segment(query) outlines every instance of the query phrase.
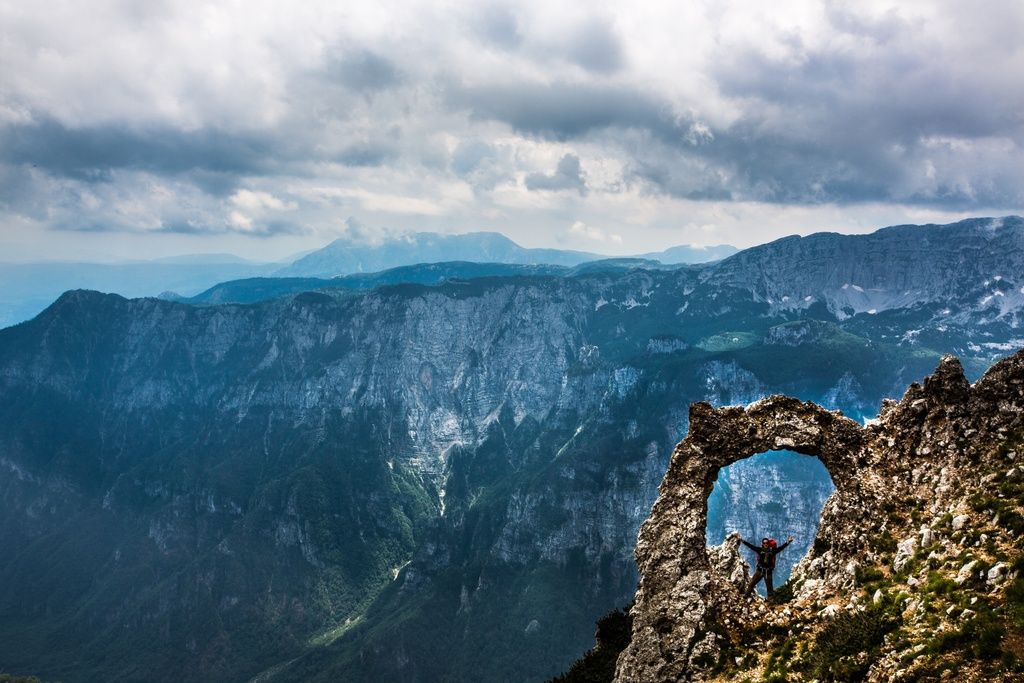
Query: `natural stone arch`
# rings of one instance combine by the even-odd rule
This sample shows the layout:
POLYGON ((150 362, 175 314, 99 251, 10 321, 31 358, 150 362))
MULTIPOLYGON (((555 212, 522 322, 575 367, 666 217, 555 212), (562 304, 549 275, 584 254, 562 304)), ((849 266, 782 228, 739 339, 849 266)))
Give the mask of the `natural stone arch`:
POLYGON ((864 456, 865 433, 859 424, 837 413, 791 397, 773 396, 746 407, 715 408, 704 402, 691 404, 688 436, 675 448, 656 504, 640 532, 635 554, 642 579, 636 597, 632 642, 619 658, 617 681, 666 681, 687 680, 702 652, 717 653, 714 633, 707 632, 706 626, 740 599, 737 590, 712 568, 706 547, 707 500, 722 467, 764 451, 786 449, 821 459, 837 488, 833 496, 863 495, 856 471, 864 456))
MULTIPOLYGON (((761 452, 722 468, 708 498, 706 541, 712 566, 729 575, 736 586, 747 586, 755 566, 755 556, 742 547, 741 537, 757 545, 759 539, 768 536, 783 542, 792 535, 794 542, 778 558, 773 577, 774 588, 783 588, 791 581, 790 589, 803 587, 803 580, 821 575, 822 564, 796 572, 800 560, 814 556, 813 550, 826 503, 835 491, 835 486, 821 460, 816 457, 783 450, 761 452)), ((767 599, 766 585, 755 585, 756 592, 767 599)), ((824 536, 816 545, 821 551, 829 541, 824 536)), ((784 589, 778 597, 787 599, 791 592, 784 589)))

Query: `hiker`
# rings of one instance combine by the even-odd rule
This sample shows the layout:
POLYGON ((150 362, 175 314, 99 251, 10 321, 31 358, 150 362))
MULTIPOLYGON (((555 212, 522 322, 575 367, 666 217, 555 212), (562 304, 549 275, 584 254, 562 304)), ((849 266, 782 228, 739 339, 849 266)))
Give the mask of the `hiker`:
POLYGON ((767 595, 769 599, 773 596, 773 572, 776 562, 776 556, 784 550, 794 539, 791 535, 785 543, 779 546, 775 540, 767 537, 763 538, 760 547, 748 542, 740 537, 740 541, 749 548, 757 553, 757 562, 755 572, 744 592, 744 596, 749 596, 763 576, 765 582, 767 595))

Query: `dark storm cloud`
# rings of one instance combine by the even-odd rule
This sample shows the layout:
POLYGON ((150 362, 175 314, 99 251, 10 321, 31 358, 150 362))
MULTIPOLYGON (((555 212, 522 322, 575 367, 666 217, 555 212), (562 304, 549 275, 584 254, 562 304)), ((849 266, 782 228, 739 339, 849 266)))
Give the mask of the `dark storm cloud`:
MULTIPOLYGON (((821 145, 818 139, 787 136, 760 126, 757 120, 742 119, 727 129, 696 128, 693 118, 673 115, 670 104, 636 90, 613 86, 554 83, 550 85, 522 84, 452 90, 451 102, 468 108, 474 116, 503 121, 521 133, 557 141, 590 139, 621 148, 626 154, 627 179, 643 181, 658 191, 681 198, 704 200, 755 199, 764 201, 805 203, 832 200, 859 201, 879 196, 878 180, 858 179, 850 161, 836 156, 836 149, 821 145)), ((530 174, 527 188, 541 190, 544 183, 561 185, 557 188, 573 187, 563 175, 530 174)))
POLYGON ((561 141, 580 138, 590 133, 610 128, 635 128, 657 131, 661 136, 680 132, 666 104, 633 88, 596 84, 560 82, 549 83, 520 82, 481 86, 452 85, 447 90, 448 101, 451 106, 467 110, 475 118, 503 121, 520 133, 561 141))
MULTIPOLYGON (((861 205, 858 213, 923 206, 939 210, 1024 209, 1024 92, 1018 84, 1024 56, 1017 48, 1024 20, 1021 2, 989 2, 982 13, 956 2, 786 3, 736 8, 718 3, 608 3, 580 8, 539 0, 445 3, 321 4, 302 14, 269 2, 222 11, 200 32, 190 3, 167 3, 158 21, 142 22, 124 2, 101 11, 81 3, 66 6, 66 22, 53 22, 44 6, 32 3, 0 14, 7 29, 0 50, 0 145, 0 218, 55 229, 160 231, 177 235, 289 233, 301 226, 334 236, 340 216, 358 213, 373 224, 425 229, 470 229, 488 221, 530 226, 538 240, 553 225, 608 225, 644 214, 653 225, 675 221, 679 198, 696 202, 766 202, 735 209, 780 217, 792 206, 861 205)), ((727 211, 690 205, 694 226, 718 225, 727 211)))
POLYGON ((951 76, 947 65, 923 55, 891 52, 883 59, 836 49, 807 53, 798 61, 775 59, 755 51, 735 55, 715 69, 715 81, 722 94, 747 102, 745 119, 752 121, 760 119, 777 127, 796 129, 811 125, 804 133, 818 135, 827 134, 829 124, 846 138, 851 134, 874 140, 876 145, 892 140, 910 141, 932 134, 978 137, 1003 133, 1020 126, 1022 120, 1013 98, 1002 97, 986 83, 959 79, 951 76), (777 114, 772 122, 766 114, 769 106, 787 119, 777 114))
MULTIPOLYGON (((941 58, 895 47, 887 52, 826 46, 817 50, 803 49, 799 59, 775 59, 751 49, 719 64, 713 73, 720 92, 745 104, 743 116, 726 129, 713 131, 714 140, 698 149, 702 158, 730 169, 756 198, 783 203, 890 201, 960 208, 975 206, 1012 207, 1021 205, 1021 172, 1012 171, 1005 149, 993 154, 995 147, 1016 146, 1018 160, 1022 134, 1020 98, 988 81, 960 76, 941 58)), ((893 38, 895 18, 858 24, 844 15, 844 28, 883 42, 893 38)))
POLYGON ((0 162, 34 168, 56 177, 86 182, 110 182, 115 171, 141 171, 160 176, 186 176, 193 184, 211 195, 224 196, 234 191, 244 176, 268 176, 300 172, 304 163, 324 160, 352 167, 376 167, 392 161, 400 155, 393 127, 384 139, 350 143, 337 152, 328 152, 320 144, 321 140, 299 124, 253 133, 206 128, 188 131, 163 127, 134 128, 111 125, 72 128, 50 120, 0 127, 0 162))
POLYGON ((619 70, 624 64, 623 49, 617 35, 609 24, 597 19, 593 19, 580 26, 570 30, 564 42, 566 58, 589 71, 601 74, 607 74, 619 70))
POLYGON ((698 200, 748 200, 781 204, 804 204, 882 202, 905 203, 953 209, 969 209, 973 206, 1014 208, 1024 203, 1019 174, 1000 152, 993 159, 983 153, 969 155, 957 150, 935 150, 918 140, 889 139, 888 144, 866 139, 843 126, 815 131, 793 132, 767 128, 754 117, 712 132, 715 138, 699 145, 666 145, 664 140, 648 136, 635 145, 626 167, 627 180, 643 182, 655 190, 679 198, 698 200))
POLYGON ((556 82, 549 84, 526 82, 474 87, 451 87, 448 92, 449 104, 469 111, 474 118, 502 121, 522 134, 560 142, 585 139, 625 153, 626 179, 675 197, 698 200, 750 200, 784 204, 895 202, 964 210, 974 206, 1015 208, 1024 203, 1024 172, 1019 168, 1022 119, 1013 97, 993 91, 990 85, 951 78, 940 63, 931 65, 926 58, 896 52, 884 61, 838 49, 807 53, 799 61, 771 59, 756 52, 737 54, 714 70, 720 92, 742 104, 739 116, 728 126, 701 124, 690 114, 680 115, 656 96, 626 86, 556 82), (1017 151, 1008 155, 992 138, 1006 139, 1017 151))
POLYGON ((89 181, 107 181, 112 171, 122 169, 140 170, 160 174, 176 174, 198 170, 206 172, 208 180, 214 181, 209 174, 256 174, 268 172, 281 155, 280 145, 270 138, 209 129, 186 131, 165 128, 137 130, 109 125, 84 128, 68 128, 52 120, 0 128, 0 160, 13 164, 30 165, 56 176, 89 181))
POLYGON ((351 90, 362 92, 374 92, 392 88, 402 83, 404 79, 402 72, 392 61, 374 52, 367 50, 362 50, 347 55, 333 63, 329 70, 329 75, 334 77, 351 90))
POLYGON ((334 157, 335 162, 354 167, 378 167, 398 157, 398 150, 392 145, 376 143, 357 143, 347 147, 334 157))
POLYGON ((480 10, 476 18, 475 27, 478 35, 484 42, 506 50, 511 50, 516 48, 521 44, 523 39, 518 20, 511 8, 497 5, 488 5, 480 10))
POLYGON ((237 173, 224 170, 211 170, 203 168, 191 169, 188 175, 190 182, 207 194, 218 197, 225 197, 238 189, 242 180, 237 173))
MULTIPOLYGON (((163 234, 190 235, 202 235, 223 234, 227 232, 239 232, 249 236, 266 238, 282 235, 289 235, 304 234, 305 230, 291 223, 277 220, 256 222, 251 227, 245 230, 232 230, 228 228, 184 221, 174 221, 166 222, 152 232, 163 234)), ((123 230, 123 228, 111 228, 111 230, 123 230)))
POLYGON ((565 154, 560 160, 554 173, 550 174, 536 173, 530 173, 524 178, 527 189, 534 191, 547 191, 575 190, 582 196, 587 195, 587 186, 583 174, 579 157, 573 154, 565 154))

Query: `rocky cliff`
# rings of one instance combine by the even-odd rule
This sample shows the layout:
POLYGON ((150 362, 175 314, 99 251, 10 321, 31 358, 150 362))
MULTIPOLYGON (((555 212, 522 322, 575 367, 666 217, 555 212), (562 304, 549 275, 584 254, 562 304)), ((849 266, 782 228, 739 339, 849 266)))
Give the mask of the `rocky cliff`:
POLYGON ((1024 548, 1024 485, 1017 459, 1024 454, 1024 352, 997 363, 972 386, 954 357, 945 357, 923 384, 912 384, 900 401, 886 401, 877 420, 866 426, 814 404, 776 395, 744 407, 715 408, 703 402, 691 405, 688 436, 676 447, 651 514, 642 527, 636 550, 641 579, 632 614, 632 640, 617 660, 617 681, 747 680, 1019 680, 1024 670, 1024 548), (705 549, 707 500, 720 468, 757 453, 783 448, 821 459, 837 488, 827 502, 813 547, 797 566, 783 605, 742 598, 735 537, 719 548, 705 549))

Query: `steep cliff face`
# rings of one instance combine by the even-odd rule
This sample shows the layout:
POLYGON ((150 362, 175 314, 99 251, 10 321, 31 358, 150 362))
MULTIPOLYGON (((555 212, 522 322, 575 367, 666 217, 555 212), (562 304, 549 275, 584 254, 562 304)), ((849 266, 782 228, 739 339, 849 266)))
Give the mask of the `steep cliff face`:
MULTIPOLYGON (((465 296, 461 287, 447 293, 398 289, 353 300, 312 294, 260 307, 201 309, 153 300, 132 301, 89 293, 70 293, 37 321, 5 332, 0 407, 4 520, 0 542, 13 563, 5 564, 0 603, 8 636, 0 648, 5 666, 29 668, 43 658, 60 678, 238 680, 305 649, 310 638, 351 624, 406 563, 425 534, 455 507, 447 492, 464 460, 473 456, 492 481, 502 481, 537 455, 528 448, 544 422, 572 424, 602 398, 603 371, 566 376, 582 344, 573 304, 555 282, 536 287, 497 286, 465 296), (23 638, 25 624, 76 636, 57 639, 45 654, 23 638), (476 452, 508 432, 522 440, 500 451, 476 452), (70 561, 47 562, 53 552, 70 561)), ((477 495, 487 482, 472 476, 477 495)))
POLYGON ((947 356, 923 385, 913 384, 899 402, 887 401, 878 420, 866 427, 814 404, 777 396, 747 406, 715 409, 701 402, 691 406, 689 435, 675 449, 657 502, 640 532, 636 553, 641 579, 632 613, 632 640, 618 659, 616 681, 731 680, 736 677, 794 680, 829 677, 840 680, 928 680, 950 670, 957 680, 1017 680, 1024 669, 1024 609, 1022 479, 1015 461, 1024 441, 1024 352, 998 363, 972 387, 955 358, 947 356), (819 457, 837 487, 826 505, 813 547, 795 569, 790 604, 773 607, 741 597, 742 576, 735 571, 735 539, 712 551, 704 548, 707 499, 719 470, 727 464, 762 451, 784 448, 819 457))

